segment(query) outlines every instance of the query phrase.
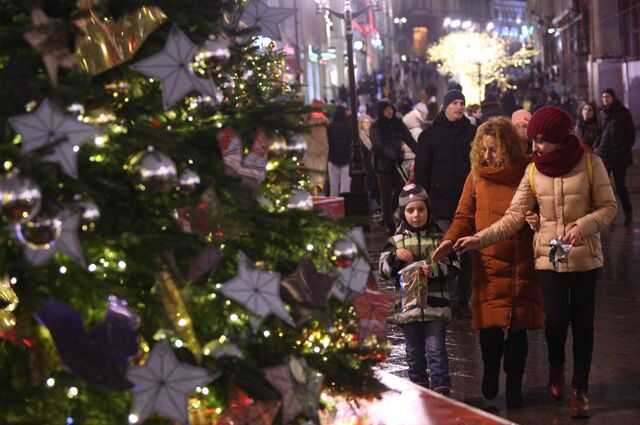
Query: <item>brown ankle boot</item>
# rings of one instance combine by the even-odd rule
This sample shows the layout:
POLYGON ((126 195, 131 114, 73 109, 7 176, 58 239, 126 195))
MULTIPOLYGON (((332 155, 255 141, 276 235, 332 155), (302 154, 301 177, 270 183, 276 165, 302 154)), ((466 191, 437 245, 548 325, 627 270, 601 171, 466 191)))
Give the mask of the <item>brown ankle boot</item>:
POLYGON ((590 401, 587 392, 584 390, 579 390, 573 389, 572 396, 569 404, 572 418, 589 418, 590 416, 589 409, 590 411, 590 401))
POLYGON ((548 386, 551 397, 557 400, 561 400, 563 398, 564 386, 564 371, 563 367, 557 368, 550 367, 550 371, 549 384, 548 386))

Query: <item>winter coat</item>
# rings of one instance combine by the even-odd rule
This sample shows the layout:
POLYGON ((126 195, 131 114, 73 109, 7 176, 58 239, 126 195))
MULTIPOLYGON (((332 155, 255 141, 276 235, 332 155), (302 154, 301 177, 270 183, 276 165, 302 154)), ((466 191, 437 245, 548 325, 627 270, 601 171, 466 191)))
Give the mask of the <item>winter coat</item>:
MULTIPOLYGON (((449 320, 451 316, 450 300, 448 290, 448 280, 455 275, 455 269, 459 269, 457 258, 452 257, 433 266, 427 278, 426 290, 420 287, 420 283, 417 279, 406 282, 400 290, 402 303, 398 312, 394 316, 394 321, 401 324, 418 321, 441 320, 449 320)), ((389 240, 380 256, 379 265, 380 274, 386 278, 400 279, 398 271, 410 264, 403 262, 396 257, 396 249, 405 248, 412 253, 414 262, 427 259, 429 263, 432 254, 440 242, 442 234, 439 227, 435 224, 428 224, 424 230, 414 231, 403 221, 394 235, 389 240)))
MULTIPOLYGON (((543 301, 541 288, 536 281, 532 245, 533 233, 528 226, 524 226, 512 237, 482 249, 473 259, 471 311, 473 328, 478 329, 494 327, 520 329, 534 329, 541 328, 544 322, 543 301)), ((468 175, 452 224, 442 240, 456 241, 462 237, 473 235, 476 230, 483 230, 502 218, 514 195, 526 167, 524 160, 521 164, 502 168, 483 167, 474 175, 473 171, 468 175)))
POLYGON ((331 163, 338 166, 344 166, 349 164, 351 160, 352 148, 352 131, 351 124, 347 118, 345 107, 337 107, 333 118, 333 122, 328 126, 329 156, 328 158, 331 163))
POLYGON ((635 127, 632 116, 629 110, 617 100, 607 108, 602 111, 602 134, 599 143, 594 147, 594 151, 603 158, 607 167, 628 166, 632 164, 632 148, 635 142, 635 127))
POLYGON ((575 135, 579 137, 584 144, 585 145, 591 148, 598 145, 600 141, 601 134, 601 130, 597 120, 593 119, 589 121, 585 121, 580 118, 575 128, 575 135))
POLYGON ((400 164, 404 158, 402 149, 403 141, 413 153, 416 149, 416 143, 411 134, 407 128, 400 119, 395 116, 395 110, 393 118, 389 119, 383 116, 382 112, 388 104, 381 102, 379 116, 377 120, 371 128, 371 140, 373 148, 374 158, 374 168, 376 173, 381 174, 391 174, 400 164))
POLYGON ((416 154, 415 175, 416 183, 426 189, 431 199, 433 218, 451 220, 453 216, 464 185, 465 180, 470 170, 469 160, 470 146, 475 134, 476 129, 465 116, 455 122, 449 121, 442 111, 437 117, 433 124, 420 135, 416 154))
POLYGON ((534 235, 533 246, 536 269, 560 272, 580 272, 593 270, 603 266, 603 254, 600 239, 600 232, 608 226, 616 215, 617 206, 608 174, 601 159, 595 155, 585 154, 573 169, 562 176, 553 178, 543 175, 536 169, 527 168, 508 209, 502 219, 476 234, 480 239, 482 248, 512 237, 525 225, 525 216, 528 211, 535 211, 537 205, 539 209, 540 221, 540 228, 534 235), (551 240, 562 238, 573 225, 578 226, 583 243, 572 248, 566 260, 558 262, 554 265, 549 258, 551 240), (592 173, 588 172, 587 155, 591 155, 592 173), (530 178, 533 182, 534 188, 530 185, 530 178))

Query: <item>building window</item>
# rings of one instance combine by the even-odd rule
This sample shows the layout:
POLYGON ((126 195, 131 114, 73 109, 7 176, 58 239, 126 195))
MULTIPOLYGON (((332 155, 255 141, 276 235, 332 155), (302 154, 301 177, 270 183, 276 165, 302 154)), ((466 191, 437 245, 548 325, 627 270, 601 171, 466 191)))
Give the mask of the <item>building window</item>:
POLYGON ((640 0, 619 0, 620 30, 623 47, 623 56, 636 59, 640 58, 640 0))

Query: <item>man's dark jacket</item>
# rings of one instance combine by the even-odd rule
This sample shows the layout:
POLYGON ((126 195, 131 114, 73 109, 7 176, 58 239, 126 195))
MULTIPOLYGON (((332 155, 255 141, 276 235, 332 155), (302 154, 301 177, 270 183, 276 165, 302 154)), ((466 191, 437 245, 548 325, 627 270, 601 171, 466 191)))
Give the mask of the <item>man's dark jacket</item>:
POLYGON ((442 111, 435 119, 433 124, 420 135, 416 154, 415 173, 416 183, 425 188, 430 196, 433 218, 451 220, 454 215, 465 181, 470 170, 470 163, 469 156, 471 144, 475 135, 476 129, 464 115, 460 120, 453 122, 448 120, 442 111))
POLYGON ((612 168, 631 165, 632 161, 632 154, 631 150, 635 141, 635 128, 632 116, 629 110, 617 100, 608 107, 603 109, 602 114, 602 134, 599 143, 594 147, 594 151, 602 157, 607 167, 612 168))

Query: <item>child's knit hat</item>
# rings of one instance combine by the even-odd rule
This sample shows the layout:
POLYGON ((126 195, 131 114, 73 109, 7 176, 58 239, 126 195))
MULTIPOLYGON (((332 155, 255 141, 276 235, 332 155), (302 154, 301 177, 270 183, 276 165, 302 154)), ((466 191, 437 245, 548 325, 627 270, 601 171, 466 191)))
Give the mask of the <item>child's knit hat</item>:
POLYGON ((427 193, 425 189, 418 185, 412 183, 407 185, 403 187, 401 192, 399 196, 399 207, 403 208, 410 203, 414 201, 420 200, 424 201, 429 206, 429 198, 427 193))

